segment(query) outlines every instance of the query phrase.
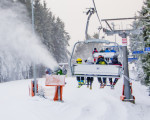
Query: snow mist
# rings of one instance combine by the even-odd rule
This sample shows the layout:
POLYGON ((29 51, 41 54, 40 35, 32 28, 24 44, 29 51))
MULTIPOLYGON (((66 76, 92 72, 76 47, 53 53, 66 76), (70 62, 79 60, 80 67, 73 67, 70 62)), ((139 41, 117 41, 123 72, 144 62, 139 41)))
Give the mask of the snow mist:
POLYGON ((28 17, 26 17, 27 12, 25 8, 21 4, 8 2, 8 0, 1 0, 0 3, 0 69, 0 78, 2 83, 2 79, 8 79, 7 81, 11 80, 20 79, 24 77, 23 74, 24 72, 29 70, 29 67, 33 64, 42 64, 47 67, 50 67, 51 69, 55 69, 53 68, 58 65, 57 64, 53 58, 45 48, 45 46, 41 44, 39 38, 35 35, 33 34, 32 29, 32 25, 28 23, 30 21, 28 17))

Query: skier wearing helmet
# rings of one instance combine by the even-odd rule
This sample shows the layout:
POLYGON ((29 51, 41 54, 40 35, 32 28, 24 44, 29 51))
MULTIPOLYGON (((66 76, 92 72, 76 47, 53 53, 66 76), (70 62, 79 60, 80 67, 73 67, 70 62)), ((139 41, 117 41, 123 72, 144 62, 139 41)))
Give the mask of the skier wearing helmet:
POLYGON ((105 52, 109 52, 111 51, 107 48, 106 47, 105 52))
MULTIPOLYGON (((84 83, 84 77, 77 76, 76 78, 78 82, 78 88, 80 88, 84 83)), ((77 64, 82 64, 82 59, 80 58, 79 57, 76 61, 77 64)))
POLYGON ((104 58, 101 54, 100 56, 99 54, 98 59, 96 63, 97 64, 106 65, 107 63, 104 59, 104 58))
MULTIPOLYGON (((109 64, 112 65, 118 65, 122 66, 122 65, 118 60, 118 56, 116 55, 114 55, 112 59, 112 63, 109 64)), ((109 83, 110 81, 111 88, 114 88, 114 86, 117 82, 119 78, 115 78, 114 82, 113 83, 112 78, 109 78, 109 83)))
MULTIPOLYGON (((90 84, 90 89, 92 89, 93 77, 87 77, 87 86, 88 88, 90 84)), ((93 63, 90 57, 86 60, 85 59, 85 63, 90 65, 94 64, 94 61, 93 63)), ((90 74, 87 75, 90 76, 90 74)), ((91 74, 91 76, 92 76, 92 75, 91 74)))
MULTIPOLYGON (((98 53, 97 49, 95 47, 94 50, 92 53, 93 56, 94 53, 98 53)), ((94 56, 94 64, 96 62, 96 58, 94 56)))
POLYGON ((95 50, 91 53, 93 54, 98 52, 96 48, 93 49, 95 50))
MULTIPOLYGON (((98 59, 96 63, 97 64, 103 65, 107 65, 107 62, 105 61, 103 56, 101 54, 100 56, 99 54, 98 59)), ((106 84, 106 79, 107 78, 103 77, 103 83, 100 76, 99 78, 98 76, 98 81, 100 84, 100 88, 103 88, 106 84)))
POLYGON ((112 59, 112 63, 109 63, 113 65, 118 65, 122 66, 122 65, 118 60, 118 56, 116 55, 114 55, 112 59))

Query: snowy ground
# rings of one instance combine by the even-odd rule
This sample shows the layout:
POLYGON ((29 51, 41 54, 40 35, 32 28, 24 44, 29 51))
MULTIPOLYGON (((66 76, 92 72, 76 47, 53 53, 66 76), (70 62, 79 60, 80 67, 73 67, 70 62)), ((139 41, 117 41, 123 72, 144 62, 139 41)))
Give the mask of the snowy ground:
MULTIPOLYGON (((28 86, 31 80, 25 80, 15 81, 4 83, 0 83, 0 120, 149 120, 150 116, 149 111, 150 113, 150 97, 146 91, 148 89, 144 86, 140 85, 140 83, 133 81, 133 94, 136 99, 135 104, 120 101, 120 97, 122 93, 122 88, 123 82, 120 78, 114 90, 110 89, 108 86, 103 89, 100 89, 96 77, 93 85, 93 89, 91 90, 84 86, 80 88, 77 88, 77 83, 75 78, 67 77, 66 80, 67 83, 63 90, 63 97, 64 103, 59 102, 55 102, 51 100, 36 96, 37 97, 29 97, 29 91, 28 86)), ((40 79, 43 80, 45 79, 40 79)))

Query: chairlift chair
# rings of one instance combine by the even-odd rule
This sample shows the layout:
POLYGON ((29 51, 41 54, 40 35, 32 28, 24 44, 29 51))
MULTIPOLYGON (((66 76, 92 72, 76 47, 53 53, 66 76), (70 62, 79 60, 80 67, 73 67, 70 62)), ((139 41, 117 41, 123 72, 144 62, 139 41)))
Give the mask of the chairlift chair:
MULTIPOLYGON (((119 51, 120 46, 118 46, 118 44, 115 46, 103 46, 103 48, 115 48, 117 49, 115 50, 116 52, 110 52, 112 51, 108 52, 101 52, 95 53, 93 54, 93 58, 97 59, 99 55, 105 56, 104 57, 104 58, 107 63, 111 63, 111 60, 115 54, 116 55, 118 56, 120 54, 119 51)), ((113 49, 113 50, 114 50, 115 49, 113 49)))
POLYGON ((95 53, 92 55, 94 56, 92 57, 97 59, 99 55, 105 56, 104 57, 108 64, 109 63, 112 61, 109 59, 113 58, 114 54, 115 55, 117 54, 113 52, 97 52, 99 53, 95 53))
MULTIPOLYGON (((113 78, 111 77, 120 78, 122 73, 122 71, 121 73, 122 69, 121 66, 117 65, 107 65, 91 64, 83 64, 85 63, 81 64, 72 64, 72 60, 74 53, 75 48, 77 44, 82 44, 97 43, 104 43, 108 44, 112 43, 117 45, 118 47, 118 44, 114 42, 111 42, 107 40, 95 39, 90 39, 92 40, 80 41, 76 42, 73 48, 73 49, 70 60, 70 67, 72 76, 83 76, 88 77, 88 76, 92 77, 96 76, 94 77, 109 77, 113 78)), ((110 54, 109 52, 107 55, 104 56, 110 56, 114 55, 114 53, 110 54)), ((99 54, 94 54, 94 56, 96 56, 99 54)))

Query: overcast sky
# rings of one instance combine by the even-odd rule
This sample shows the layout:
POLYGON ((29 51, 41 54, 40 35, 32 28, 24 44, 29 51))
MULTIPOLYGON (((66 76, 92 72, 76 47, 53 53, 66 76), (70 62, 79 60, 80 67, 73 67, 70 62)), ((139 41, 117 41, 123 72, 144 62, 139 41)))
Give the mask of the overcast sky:
MULTIPOLYGON (((46 0, 46 1, 48 4, 48 6, 46 7, 50 8, 54 15, 59 16, 65 24, 65 28, 68 33, 70 34, 71 38, 70 42, 69 42, 71 46, 77 41, 80 40, 84 40, 85 36, 85 30, 87 18, 86 14, 82 12, 87 11, 87 9, 85 8, 93 7, 93 3, 92 0, 46 0)), ((95 0, 95 2, 97 9, 99 15, 101 19, 107 18, 111 18, 130 17, 134 17, 136 13, 138 15, 137 11, 141 10, 141 8, 143 4, 143 0, 95 0)), ((91 18, 89 28, 89 34, 92 35, 98 31, 97 29, 99 25, 98 19, 97 18, 95 13, 91 18)), ((121 23, 115 23, 118 28, 121 26, 122 27, 124 27, 124 22, 119 22, 121 23)), ((104 27, 107 25, 103 24, 104 27)), ((69 48, 70 50, 72 49, 70 48, 69 48)))

